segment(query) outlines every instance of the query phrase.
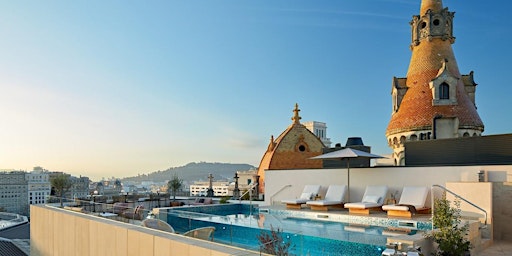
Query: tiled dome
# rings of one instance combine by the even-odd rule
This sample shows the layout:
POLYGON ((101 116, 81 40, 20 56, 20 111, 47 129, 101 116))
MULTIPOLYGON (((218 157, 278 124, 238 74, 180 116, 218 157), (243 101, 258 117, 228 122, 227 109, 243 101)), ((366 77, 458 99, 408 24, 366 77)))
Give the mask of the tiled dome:
MULTIPOLYGON (((387 136, 406 131, 427 130, 432 128, 433 120, 437 116, 458 118, 460 128, 473 129, 483 131, 484 126, 477 112, 475 105, 466 91, 463 78, 460 73, 458 67, 451 45, 454 41, 454 37, 450 38, 451 34, 450 21, 446 26, 447 33, 442 36, 432 36, 418 33, 419 43, 412 46, 412 55, 409 68, 406 79, 406 86, 407 90, 403 97, 397 110, 392 116, 386 131, 387 136), (446 60, 446 68, 454 77, 458 79, 456 83, 456 104, 438 105, 433 104, 433 95, 430 83, 438 74, 443 65, 443 60, 446 60)), ((441 0, 423 0, 421 7, 421 19, 438 19, 439 15, 437 13, 431 16, 426 15, 431 11, 436 11, 441 12, 443 8, 441 0)))
POLYGON ((294 110, 293 123, 274 140, 273 136, 272 136, 268 147, 260 162, 258 170, 258 174, 260 177, 259 183, 261 184, 260 189, 260 193, 264 193, 264 188, 265 170, 274 169, 299 169, 322 168, 322 160, 313 160, 309 158, 322 154, 324 146, 322 141, 303 125, 299 121, 300 119, 298 106, 297 103, 294 110))

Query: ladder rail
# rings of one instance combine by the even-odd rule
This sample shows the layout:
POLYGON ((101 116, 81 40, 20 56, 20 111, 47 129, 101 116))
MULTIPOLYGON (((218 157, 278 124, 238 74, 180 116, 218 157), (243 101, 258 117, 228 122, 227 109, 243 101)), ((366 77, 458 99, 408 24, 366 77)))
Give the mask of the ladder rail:
MULTIPOLYGON (((457 198, 465 202, 483 212, 484 212, 485 217, 484 224, 487 225, 487 218, 488 214, 486 210, 469 201, 452 191, 443 186, 436 184, 435 184, 431 186, 431 190, 435 187, 441 188, 443 190, 451 194, 457 198)), ((434 195, 432 192, 432 219, 434 215, 434 195)))

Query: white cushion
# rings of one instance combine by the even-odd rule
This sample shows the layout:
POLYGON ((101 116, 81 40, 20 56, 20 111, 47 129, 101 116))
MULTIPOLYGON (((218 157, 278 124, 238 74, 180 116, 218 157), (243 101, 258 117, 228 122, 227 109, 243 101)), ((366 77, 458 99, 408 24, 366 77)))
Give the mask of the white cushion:
POLYGON ((346 208, 363 209, 371 208, 375 207, 379 207, 382 205, 378 203, 362 202, 356 202, 354 203, 347 203, 343 206, 346 208))
POLYGON ((378 196, 374 196, 368 195, 364 197, 362 201, 364 203, 379 203, 380 197, 378 196))
POLYGON ((300 199, 306 199, 308 200, 312 198, 312 194, 311 193, 303 192, 300 197, 300 199))

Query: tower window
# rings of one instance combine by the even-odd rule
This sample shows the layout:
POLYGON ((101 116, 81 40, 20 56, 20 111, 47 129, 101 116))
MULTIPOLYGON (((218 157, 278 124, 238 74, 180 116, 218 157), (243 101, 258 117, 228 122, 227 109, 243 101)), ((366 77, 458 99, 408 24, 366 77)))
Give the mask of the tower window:
POLYGON ((441 23, 440 22, 439 19, 435 19, 433 22, 434 25, 437 26, 441 23))
POLYGON ((303 152, 307 149, 306 148, 304 145, 300 145, 298 149, 299 149, 299 151, 303 152))
POLYGON ((449 85, 445 82, 444 82, 440 85, 439 98, 442 99, 447 99, 451 98, 449 96, 449 85))

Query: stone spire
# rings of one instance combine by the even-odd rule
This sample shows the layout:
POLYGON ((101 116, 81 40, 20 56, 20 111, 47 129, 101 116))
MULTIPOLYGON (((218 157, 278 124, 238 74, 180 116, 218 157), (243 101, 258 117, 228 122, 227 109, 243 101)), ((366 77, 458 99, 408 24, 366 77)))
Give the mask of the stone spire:
POLYGON ((294 124, 300 124, 300 121, 301 117, 299 115, 300 109, 298 108, 298 104, 296 103, 295 105, 295 109, 293 110, 294 114, 294 116, 290 119, 292 119, 294 124))
POLYGON ((404 142, 410 140, 426 140, 440 138, 454 138, 468 136, 479 136, 484 128, 483 124, 476 110, 473 95, 476 85, 472 80, 472 73, 468 75, 461 75, 451 46, 455 41, 453 34, 453 23, 454 13, 443 7, 441 0, 423 0, 421 4, 420 15, 415 15, 410 23, 412 32, 411 49, 412 53, 406 78, 394 78, 392 84, 392 99, 393 103, 392 116, 386 131, 389 146, 394 149, 394 157, 397 165, 402 165, 404 159, 404 142), (469 76, 470 78, 462 79, 469 76))
POLYGON ((422 0, 421 5, 420 11, 420 15, 424 15, 429 9, 433 11, 441 11, 443 8, 442 0, 422 0))

